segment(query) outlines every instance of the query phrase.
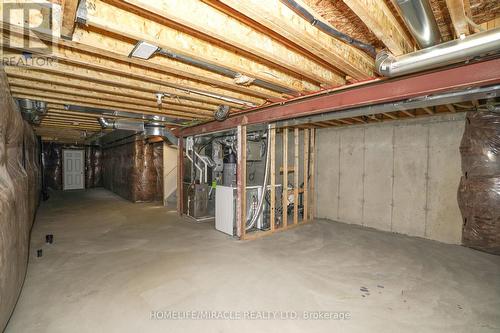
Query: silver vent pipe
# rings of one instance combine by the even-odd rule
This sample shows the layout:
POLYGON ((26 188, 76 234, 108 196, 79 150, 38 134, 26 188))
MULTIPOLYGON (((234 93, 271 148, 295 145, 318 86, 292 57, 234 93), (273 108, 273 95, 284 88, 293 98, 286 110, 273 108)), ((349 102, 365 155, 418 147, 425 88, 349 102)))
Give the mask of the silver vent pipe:
POLYGON ((421 48, 427 48, 439 44, 441 41, 441 35, 431 7, 428 0, 397 0, 396 2, 402 13, 403 18, 408 28, 421 48))
POLYGON ((146 137, 155 136, 159 136, 175 145, 178 145, 178 140, 176 136, 168 129, 164 125, 160 123, 145 123, 141 121, 136 121, 116 119, 115 120, 107 119, 101 116, 98 120, 100 124, 103 129, 108 129, 125 130, 138 132, 143 133, 146 137))
POLYGON ((23 118, 33 124, 38 125, 46 114, 48 110, 47 103, 44 101, 38 101, 29 99, 21 98, 22 99, 17 99, 17 103, 20 110, 23 116, 23 118))
POLYGON ((397 57, 385 51, 380 52, 377 56, 376 61, 376 68, 379 74, 388 77, 395 77, 422 71, 438 68, 444 66, 460 63, 464 63, 471 60, 500 52, 500 27, 458 39, 397 57))

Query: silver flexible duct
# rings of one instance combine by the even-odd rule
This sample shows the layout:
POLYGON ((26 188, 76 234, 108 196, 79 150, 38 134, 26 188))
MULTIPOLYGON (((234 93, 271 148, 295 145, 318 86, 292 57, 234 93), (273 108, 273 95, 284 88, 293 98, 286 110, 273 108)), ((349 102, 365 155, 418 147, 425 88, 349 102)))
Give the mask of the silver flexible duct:
MULTIPOLYGON (((269 123, 267 133, 267 139, 266 160, 265 171, 262 191, 261 194, 257 208, 256 212, 252 217, 250 221, 250 223, 249 224, 247 219, 246 230, 249 230, 254 227, 255 224, 261 212, 267 189, 267 183, 269 171, 270 149, 270 132, 271 126, 269 123)), ((271 221, 272 224, 275 221, 271 221)))
POLYGON ((431 7, 428 0, 397 0, 397 4, 401 11, 404 20, 408 28, 421 48, 427 48, 439 44, 441 41, 441 35, 431 7))
POLYGON ((500 28, 496 28, 469 36, 444 43, 431 47, 397 57, 385 51, 378 53, 376 60, 376 68, 379 74, 389 77, 395 77, 458 63, 466 62, 478 57, 482 57, 491 54, 500 52, 500 28))

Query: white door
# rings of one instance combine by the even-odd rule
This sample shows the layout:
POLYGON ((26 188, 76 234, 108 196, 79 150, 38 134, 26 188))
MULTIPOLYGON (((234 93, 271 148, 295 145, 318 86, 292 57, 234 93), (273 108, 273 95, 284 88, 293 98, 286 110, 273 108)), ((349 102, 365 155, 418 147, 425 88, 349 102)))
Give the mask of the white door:
POLYGON ((84 150, 63 150, 63 189, 65 190, 84 189, 84 150))

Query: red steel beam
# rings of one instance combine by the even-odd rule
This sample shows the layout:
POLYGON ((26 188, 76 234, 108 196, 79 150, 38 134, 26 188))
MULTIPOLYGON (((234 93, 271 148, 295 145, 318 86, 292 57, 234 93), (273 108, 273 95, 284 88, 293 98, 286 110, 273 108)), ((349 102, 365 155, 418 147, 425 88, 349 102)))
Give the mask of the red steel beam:
POLYGON ((500 83, 500 58, 490 60, 408 76, 400 78, 381 80, 374 83, 370 83, 349 88, 325 91, 317 94, 270 105, 251 110, 231 117, 222 122, 214 121, 182 129, 178 136, 188 136, 221 131, 237 127, 239 125, 248 125, 271 122, 305 116, 375 104, 399 101, 400 100, 450 91, 456 89, 464 89, 468 87, 477 87, 500 83))

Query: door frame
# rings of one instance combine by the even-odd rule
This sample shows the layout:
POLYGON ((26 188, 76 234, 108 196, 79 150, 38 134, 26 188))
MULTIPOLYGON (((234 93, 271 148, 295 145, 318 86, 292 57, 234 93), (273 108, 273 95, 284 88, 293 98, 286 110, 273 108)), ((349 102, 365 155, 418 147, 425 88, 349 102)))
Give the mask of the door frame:
POLYGON ((84 149, 62 149, 62 184, 63 190, 78 190, 85 189, 85 180, 86 176, 85 171, 85 162, 86 158, 84 149), (66 188, 65 177, 65 167, 66 169, 65 160, 65 152, 68 151, 78 151, 82 152, 82 169, 83 173, 82 178, 82 188, 76 189, 68 189, 66 188))

